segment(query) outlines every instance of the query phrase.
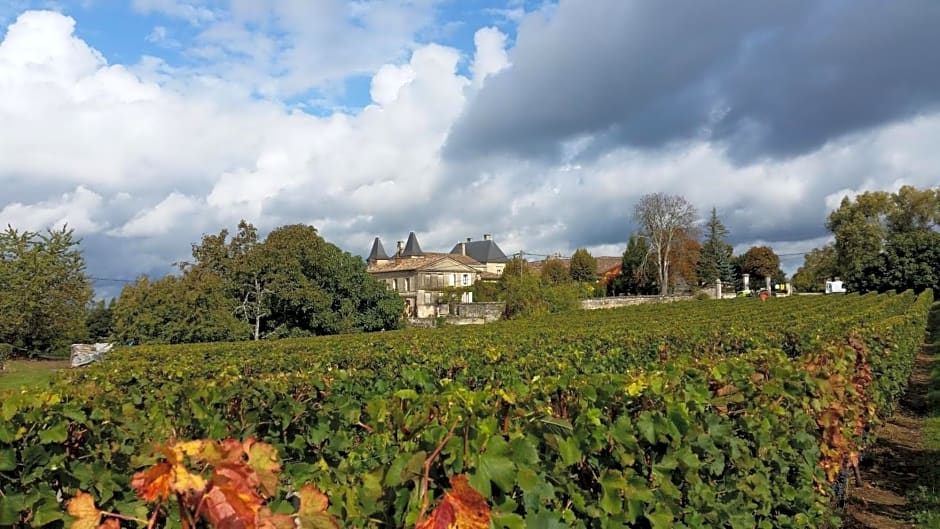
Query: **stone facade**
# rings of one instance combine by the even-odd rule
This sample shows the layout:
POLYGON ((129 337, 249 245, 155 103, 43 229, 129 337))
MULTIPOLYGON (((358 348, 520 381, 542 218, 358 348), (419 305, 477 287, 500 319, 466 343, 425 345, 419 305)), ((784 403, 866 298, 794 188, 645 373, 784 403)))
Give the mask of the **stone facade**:
POLYGON ((508 259, 487 233, 481 241, 466 240, 457 244, 450 253, 423 252, 413 231, 406 241, 398 241, 395 253, 390 257, 386 252, 379 238, 375 238, 371 251, 367 259, 367 271, 376 278, 384 281, 388 288, 399 293, 405 301, 405 318, 433 318, 450 314, 450 304, 463 304, 473 303, 472 293, 466 290, 481 279, 491 280, 499 277, 508 259), (459 293, 459 299, 453 299, 454 295, 459 293))
MULTIPOLYGON (((448 301, 444 297, 448 287, 465 288, 472 286, 479 278, 480 272, 473 267, 470 259, 466 257, 437 254, 426 254, 420 257, 397 258, 382 262, 370 263, 368 270, 371 275, 384 282, 388 288, 399 293, 405 301, 405 317, 429 318, 438 317, 440 310, 440 305, 448 301)), ((460 292, 460 302, 472 303, 472 292, 460 292)))

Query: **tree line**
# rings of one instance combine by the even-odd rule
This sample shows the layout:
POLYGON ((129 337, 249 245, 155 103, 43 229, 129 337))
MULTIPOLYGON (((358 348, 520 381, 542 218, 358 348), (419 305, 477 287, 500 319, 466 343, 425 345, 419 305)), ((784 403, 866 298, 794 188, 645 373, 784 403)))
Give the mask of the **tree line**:
POLYGON ((226 230, 203 237, 200 243, 192 245, 192 261, 179 264, 180 273, 152 281, 145 276, 124 288, 112 309, 113 337, 123 343, 178 343, 277 338, 374 331, 399 328, 403 306, 401 298, 367 273, 365 262, 323 239, 311 225, 290 225, 276 228, 262 241, 255 227, 243 220, 233 235, 226 230))
POLYGON ((904 186, 895 192, 877 191, 861 193, 853 198, 844 197, 838 208, 829 215, 826 226, 832 235, 833 241, 806 254, 803 265, 794 276, 794 286, 802 290, 811 291, 820 289, 826 279, 838 277, 844 280, 850 290, 863 292, 913 289, 918 292, 928 288, 938 290, 940 285, 940 188, 917 189, 911 186, 904 186))
MULTIPOLYGON (((384 330, 402 326, 402 299, 368 274, 364 262, 323 239, 313 226, 290 225, 277 228, 262 241, 255 227, 242 220, 233 234, 224 229, 191 245, 192 260, 179 264, 177 273, 154 280, 144 275, 125 287, 116 299, 93 301, 93 290, 79 242, 68 227, 43 232, 19 231, 10 226, 0 234, 0 355, 66 353, 69 343, 114 340, 124 343, 173 343, 245 340, 384 330)), ((778 257, 769 246, 757 246, 737 256, 728 242, 729 232, 714 209, 701 226, 695 208, 681 196, 656 193, 644 196, 633 210, 637 231, 630 235, 621 259, 621 271, 607 282, 599 279, 596 261, 585 248, 578 249, 567 264, 548 258, 537 273, 520 258, 509 262, 499 282, 479 282, 472 287, 476 301, 505 300, 509 317, 575 309, 582 298, 594 295, 661 294, 713 285, 717 279, 740 290, 743 273, 757 280, 769 276, 775 284, 786 280, 778 257)), ((918 189, 906 185, 895 192, 875 191, 844 198, 825 223, 834 241, 807 253, 803 265, 791 279, 795 289, 806 292, 821 291, 827 279, 842 278, 851 291, 940 290, 940 188, 918 189)))
POLYGON ((313 226, 291 225, 275 229, 262 241, 255 227, 243 220, 233 235, 226 230, 206 236, 192 247, 192 260, 178 264, 178 272, 155 280, 144 275, 125 287, 116 299, 93 301, 93 291, 79 243, 71 229, 49 230, 45 233, 21 232, 9 227, 0 237, 0 343, 14 355, 66 355, 71 342, 112 341, 135 344, 228 341, 374 331, 401 327, 402 299, 368 274, 363 260, 324 240, 313 226))
POLYGON ((664 295, 681 290, 692 291, 714 284, 719 278, 728 289, 743 287, 742 278, 745 273, 756 281, 769 276, 774 283, 782 283, 787 279, 780 267, 780 257, 768 246, 755 246, 735 257, 732 245, 728 243, 729 231, 720 220, 717 209, 713 208, 704 226, 700 226, 696 208, 681 196, 662 193, 654 193, 643 196, 635 207, 634 218, 638 230, 630 235, 622 259, 620 273, 606 283, 606 295, 642 295, 657 294, 664 295))

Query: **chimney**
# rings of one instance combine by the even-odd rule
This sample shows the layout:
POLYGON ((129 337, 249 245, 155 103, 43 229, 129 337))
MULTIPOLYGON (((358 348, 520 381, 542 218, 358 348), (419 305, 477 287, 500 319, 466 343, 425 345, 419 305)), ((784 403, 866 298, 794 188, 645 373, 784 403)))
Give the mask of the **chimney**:
POLYGON ((484 234, 483 236, 483 240, 486 241, 492 240, 491 239, 491 234, 484 234))
POLYGON ((397 240, 397 250, 396 257, 401 257, 401 255, 403 251, 404 245, 404 241, 399 240, 398 242, 397 240))
POLYGON ((459 242, 460 250, 460 255, 466 255, 466 244, 465 242, 461 242, 460 244, 459 242))

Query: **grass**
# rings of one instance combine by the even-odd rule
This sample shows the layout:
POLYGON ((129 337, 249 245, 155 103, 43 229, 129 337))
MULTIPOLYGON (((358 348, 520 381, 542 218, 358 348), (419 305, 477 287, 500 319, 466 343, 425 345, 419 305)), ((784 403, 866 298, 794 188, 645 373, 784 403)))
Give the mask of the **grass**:
POLYGON ((5 370, 0 373, 0 391, 9 390, 19 390, 43 384, 52 378, 58 370, 70 367, 68 361, 9 360, 5 364, 5 370))

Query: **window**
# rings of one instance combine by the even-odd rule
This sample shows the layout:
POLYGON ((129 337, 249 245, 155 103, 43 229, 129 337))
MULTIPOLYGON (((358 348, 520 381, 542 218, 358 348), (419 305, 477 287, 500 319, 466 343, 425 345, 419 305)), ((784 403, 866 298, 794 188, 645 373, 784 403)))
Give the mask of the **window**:
POLYGON ((432 286, 432 278, 431 274, 425 274, 424 277, 424 287, 428 287, 432 286))
POLYGON ((411 278, 406 278, 405 281, 404 286, 404 290, 407 291, 411 291, 411 278))
POLYGON ((432 304, 431 293, 429 292, 425 292, 424 297, 424 304, 426 305, 430 305, 432 304))
POLYGON ((448 286, 456 286, 457 283, 456 274, 450 274, 448 277, 448 286))
POLYGON ((398 289, 398 281, 397 279, 393 279, 392 281, 392 285, 393 289, 397 291, 398 289))
POLYGON ((470 284, 470 275, 466 273, 462 275, 462 280, 461 285, 464 286, 469 286, 470 284))

